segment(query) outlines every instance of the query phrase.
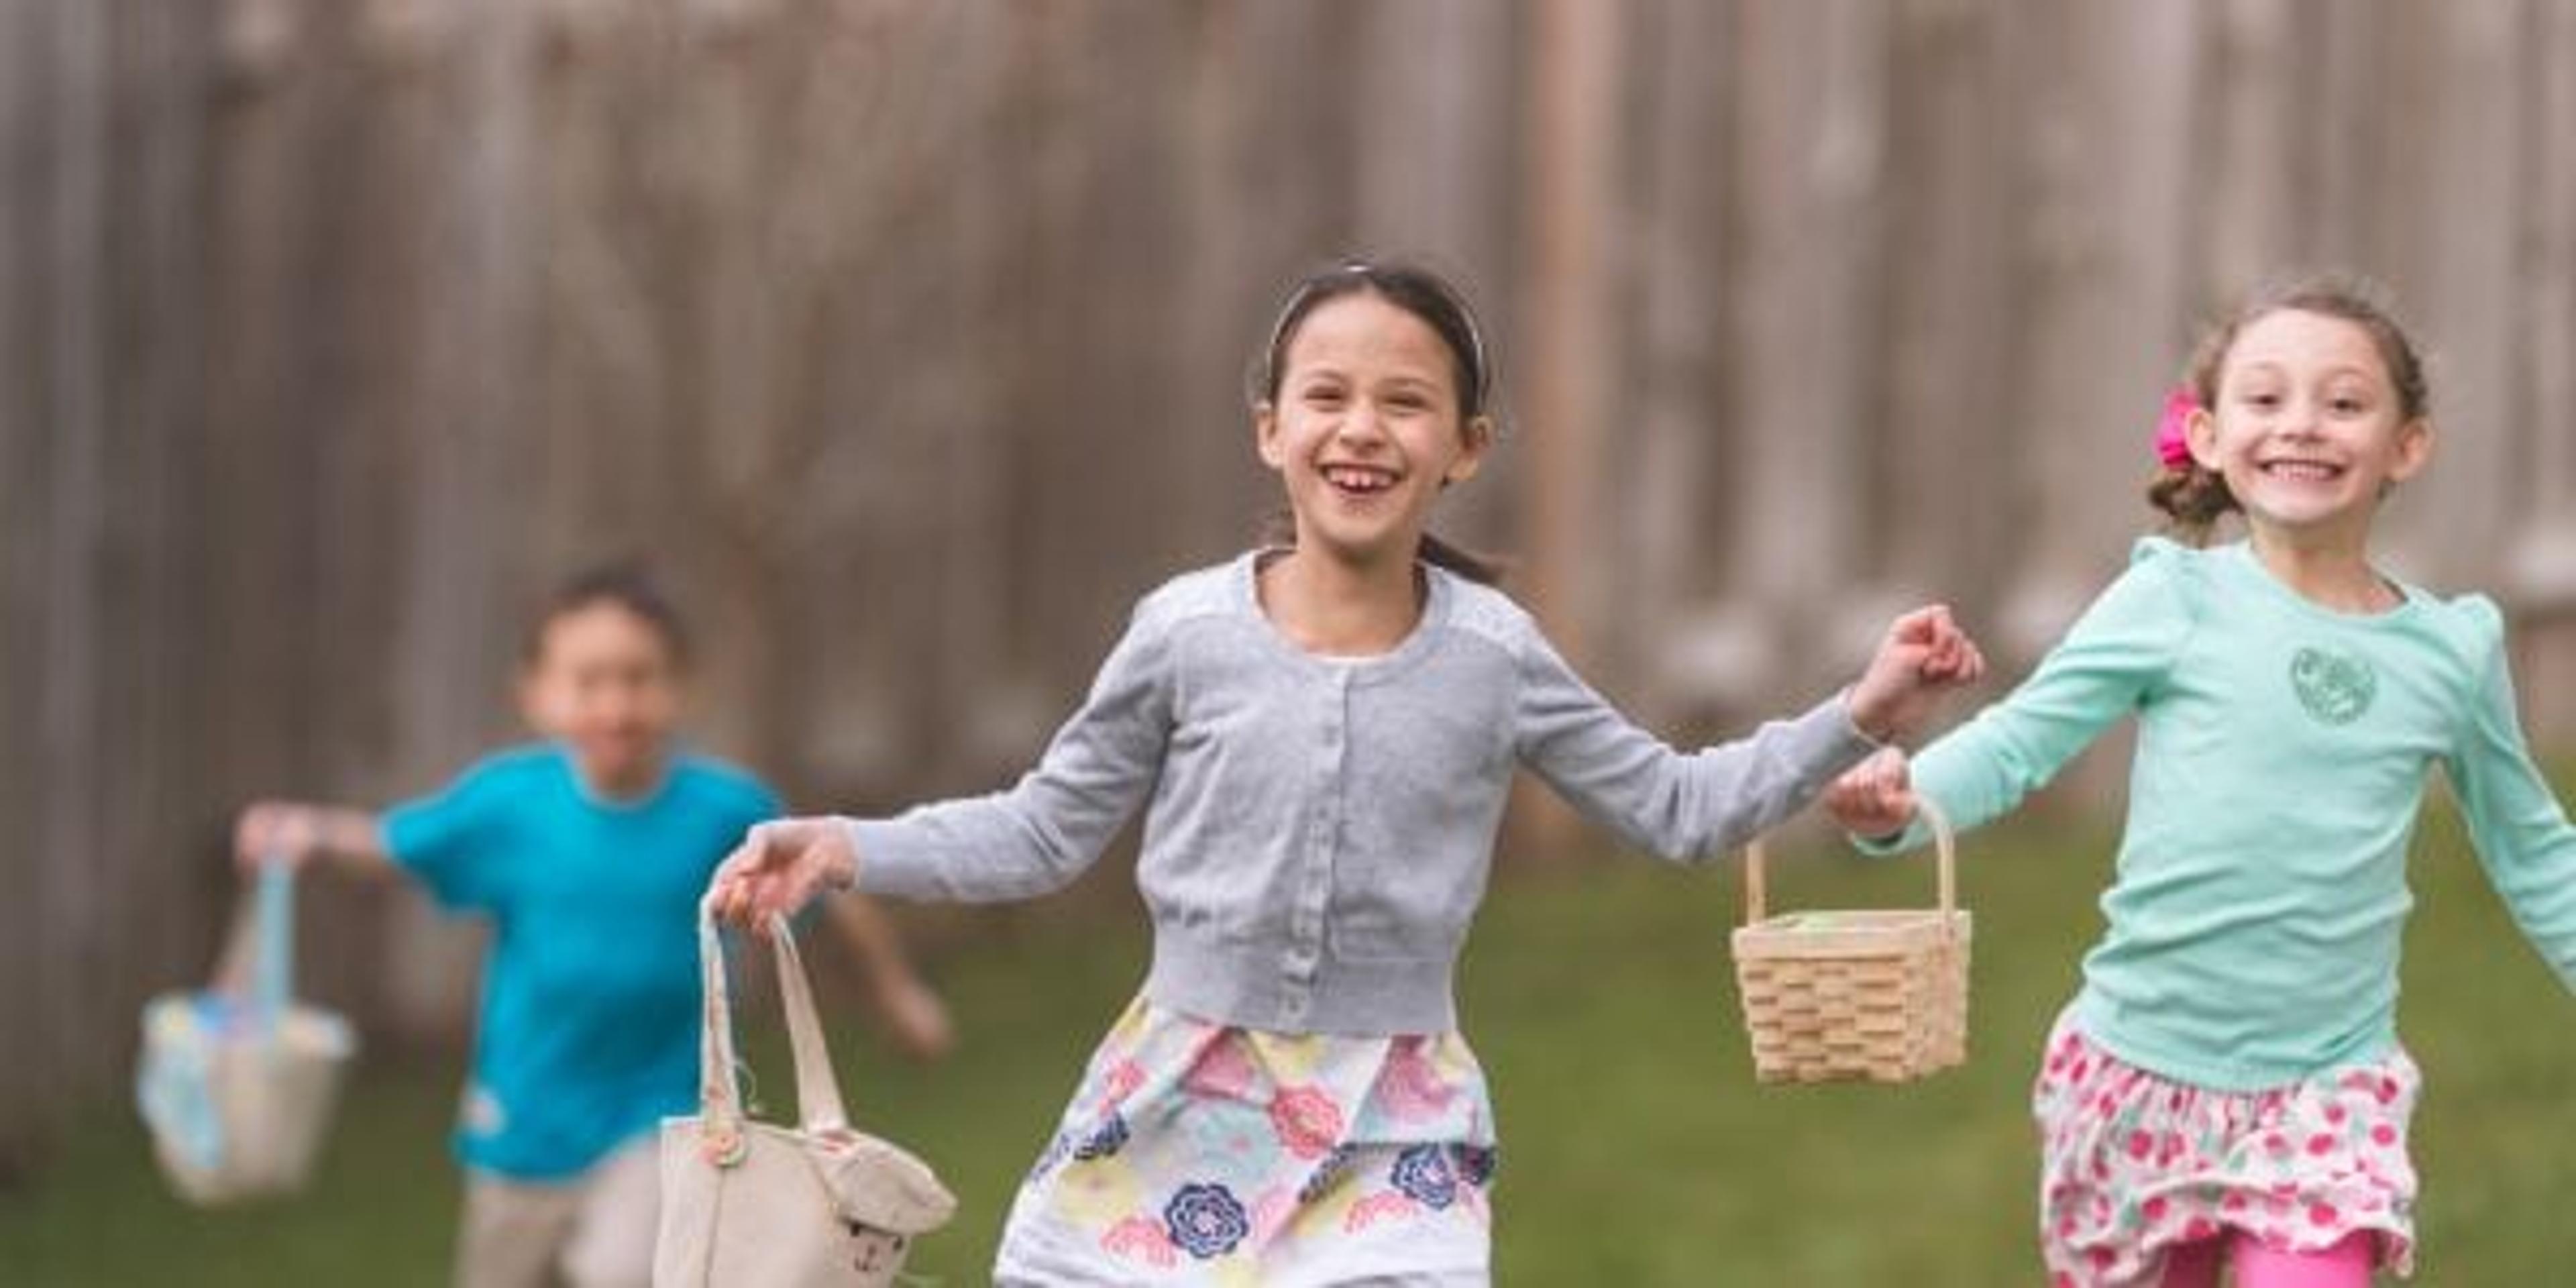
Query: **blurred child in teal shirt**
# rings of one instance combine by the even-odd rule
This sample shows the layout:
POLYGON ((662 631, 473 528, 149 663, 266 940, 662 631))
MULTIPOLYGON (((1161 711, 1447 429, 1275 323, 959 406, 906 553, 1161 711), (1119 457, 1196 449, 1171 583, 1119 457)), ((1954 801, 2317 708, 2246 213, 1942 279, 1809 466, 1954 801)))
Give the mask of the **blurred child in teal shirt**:
MULTIPOLYGON (((469 1175, 455 1281, 478 1288, 544 1284, 556 1273, 573 1285, 645 1284, 649 1279, 658 1201, 653 1134, 663 1116, 694 1112, 701 1022, 695 922, 698 902, 716 865, 752 825, 781 813, 779 797, 750 773, 676 745, 688 645, 680 618, 650 580, 627 568, 604 568, 567 581, 540 617, 529 640, 517 691, 524 719, 545 740, 491 753, 438 792, 383 812, 265 801, 243 811, 236 846, 245 863, 323 860, 340 869, 409 875, 444 909, 486 916, 492 927, 471 1072, 454 1146, 469 1175)), ((864 963, 890 1032, 910 1054, 934 1055, 950 1041, 945 1008, 914 974, 888 924, 870 903, 833 901, 831 919, 864 963)))

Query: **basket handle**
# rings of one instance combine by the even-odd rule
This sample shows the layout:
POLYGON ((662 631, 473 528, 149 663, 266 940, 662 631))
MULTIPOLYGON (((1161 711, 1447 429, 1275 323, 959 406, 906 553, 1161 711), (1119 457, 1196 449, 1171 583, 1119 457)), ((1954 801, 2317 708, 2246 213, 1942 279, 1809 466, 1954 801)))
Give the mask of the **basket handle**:
MULTIPOLYGON (((1937 853, 1938 906, 1945 934, 1949 932, 1956 901, 1955 839, 1952 827, 1945 815, 1929 797, 1918 794, 1916 798, 1918 813, 1931 830, 1937 853)), ((1758 836, 1747 844, 1745 859, 1745 924, 1750 925, 1761 922, 1767 915, 1766 876, 1766 847, 1758 836)))
POLYGON ((213 972, 212 990, 239 999, 264 1024, 285 1013, 291 1002, 295 947, 295 869, 279 858, 263 858, 250 878, 250 887, 240 896, 213 972))
POLYGON ((272 861, 260 864, 257 891, 257 949, 253 996, 261 1013, 273 1023, 290 1007, 295 948, 294 869, 286 863, 272 861))

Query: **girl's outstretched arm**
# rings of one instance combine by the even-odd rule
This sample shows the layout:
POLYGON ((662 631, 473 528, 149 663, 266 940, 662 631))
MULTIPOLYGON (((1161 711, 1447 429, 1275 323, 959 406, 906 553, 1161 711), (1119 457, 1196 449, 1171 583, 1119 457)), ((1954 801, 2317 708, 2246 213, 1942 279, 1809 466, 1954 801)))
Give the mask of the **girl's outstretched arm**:
POLYGON ((2535 764, 2522 733, 2500 615, 2489 602, 2477 598, 2472 606, 2483 645, 2483 667, 2457 744, 2444 763, 2480 861, 2519 927, 2571 990, 2576 990, 2576 829, 2553 788, 2535 764))
MULTIPOLYGON (((2093 602, 2031 674, 2014 691, 1911 757, 1904 767, 1903 791, 1888 791, 1884 780, 1862 779, 1846 800, 1865 807, 1866 822, 1883 823, 1899 809, 1911 821, 1915 794, 1931 799, 1962 833, 2016 808, 2112 724, 2133 714, 2164 679, 2194 631, 2198 573, 2185 569, 2178 546, 2152 538, 2138 545, 2129 568, 2093 602)), ((1846 824, 1873 852, 1909 848, 1929 840, 1924 828, 1907 824, 1901 834, 1846 824)))
POLYGON ((1769 721, 1743 736, 1691 752, 1680 752, 1629 721, 1580 680, 1544 640, 1533 635, 1521 653, 1520 759, 1582 812, 1644 850, 1674 862, 1699 862, 1732 848, 1807 806, 1834 776, 1863 760, 1885 738, 1906 735, 1926 716, 1939 691, 1982 674, 1983 658, 1943 608, 1909 612, 1892 625, 1863 676, 1841 693, 1790 719, 1769 721))

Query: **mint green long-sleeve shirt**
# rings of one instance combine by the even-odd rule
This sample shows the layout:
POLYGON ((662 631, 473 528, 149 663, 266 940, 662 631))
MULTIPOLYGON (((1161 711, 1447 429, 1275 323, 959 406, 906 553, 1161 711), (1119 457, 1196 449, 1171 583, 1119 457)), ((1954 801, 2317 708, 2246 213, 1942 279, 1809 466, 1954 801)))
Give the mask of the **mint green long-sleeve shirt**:
MULTIPOLYGON (((2263 1088, 2383 1053, 2394 1043, 2401 928, 2412 903, 2404 865, 2429 769, 2442 766, 2461 804, 2480 860, 2523 931, 2570 987, 2576 989, 2576 829, 2532 761, 2519 729, 2498 610, 2481 595, 2444 600, 2407 586, 2400 606, 2379 615, 2340 614, 2303 599, 2271 576, 2242 542, 2205 551, 2147 538, 2128 567, 2015 692, 1923 751, 1911 766, 1914 784, 1964 830, 2009 811, 2113 723, 2134 713, 2140 723, 2115 881, 2101 900, 2107 932, 2087 956, 2075 1015, 2090 1037, 2132 1064, 2183 1082, 2235 1092, 2263 1088)), ((1920 823, 1908 835, 1884 850, 1921 843, 1920 823)))

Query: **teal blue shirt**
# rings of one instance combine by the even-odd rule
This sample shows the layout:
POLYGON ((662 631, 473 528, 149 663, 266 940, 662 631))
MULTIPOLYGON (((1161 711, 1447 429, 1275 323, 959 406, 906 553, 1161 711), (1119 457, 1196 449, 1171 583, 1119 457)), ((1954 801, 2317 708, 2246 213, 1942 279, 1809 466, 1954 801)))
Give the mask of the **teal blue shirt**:
POLYGON ((398 806, 383 821, 389 851, 445 908, 488 916, 494 933, 484 973, 472 1077, 455 1140, 458 1157, 474 1168, 529 1181, 571 1177, 669 1115, 694 1112, 700 1023, 696 909, 713 870, 752 824, 779 813, 778 799, 756 779, 721 762, 678 756, 655 793, 629 802, 591 795, 565 751, 539 744, 493 754, 433 796, 398 806))
MULTIPOLYGON (((2170 1078, 2227 1091, 2264 1088, 2387 1051, 2394 1042, 2401 927, 2412 902, 2404 865, 2429 769, 2440 764, 2452 784, 2482 863, 2522 929, 2567 984, 2576 988, 2576 831, 2530 757, 2519 729, 2498 610, 2480 595, 2444 600, 2405 586, 2401 605, 2380 615, 2344 615, 2307 601, 2273 578, 2242 542, 2201 552, 2152 538, 2139 543, 2129 567, 2013 694, 1923 751, 1911 767, 1916 786, 1965 830, 2010 810, 2114 722, 2135 714, 2138 736, 2115 880, 2101 901, 2107 933, 2087 957, 2075 1014, 2089 1035, 2122 1059, 2170 1078)), ((1920 823, 1905 838, 1892 848, 1921 843, 1920 823)))

